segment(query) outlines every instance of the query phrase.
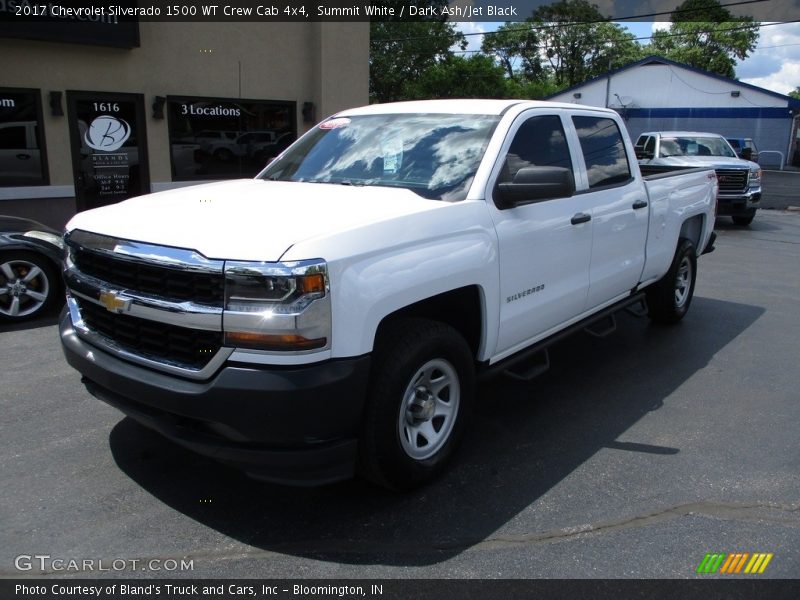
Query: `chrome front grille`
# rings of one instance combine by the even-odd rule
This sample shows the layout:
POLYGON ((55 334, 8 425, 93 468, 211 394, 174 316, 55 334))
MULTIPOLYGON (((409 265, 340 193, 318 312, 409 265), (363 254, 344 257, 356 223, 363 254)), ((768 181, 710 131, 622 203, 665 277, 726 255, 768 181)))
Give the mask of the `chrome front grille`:
POLYGON ((223 307, 224 279, 222 274, 192 271, 142 262, 123 257, 116 257, 78 247, 72 251, 72 261, 80 272, 107 283, 116 288, 135 291, 169 300, 180 301, 191 301, 198 304, 223 307))
POLYGON ((84 323, 89 329, 114 341, 117 346, 141 357, 155 361, 196 370, 202 370, 217 353, 222 345, 222 333, 192 329, 110 312, 103 307, 85 299, 77 298, 76 301, 84 323))
POLYGON ((164 371, 195 379, 208 378, 227 358, 234 349, 223 347, 222 318, 224 295, 223 261, 209 260, 195 251, 147 244, 76 230, 66 236, 68 251, 65 274, 71 320, 78 334, 91 343, 126 360, 164 371))
POLYGON ((719 193, 742 193, 746 191, 748 182, 749 170, 745 169, 717 169, 716 172, 719 184, 719 193))

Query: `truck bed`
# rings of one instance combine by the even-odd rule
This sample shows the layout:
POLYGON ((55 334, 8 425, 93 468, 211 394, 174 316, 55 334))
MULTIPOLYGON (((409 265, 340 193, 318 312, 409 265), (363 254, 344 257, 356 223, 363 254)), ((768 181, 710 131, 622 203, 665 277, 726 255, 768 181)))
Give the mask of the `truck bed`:
POLYGON ((688 167, 669 165, 661 165, 639 164, 641 174, 645 180, 651 181, 662 178, 693 172, 701 172, 709 170, 711 167, 688 167))

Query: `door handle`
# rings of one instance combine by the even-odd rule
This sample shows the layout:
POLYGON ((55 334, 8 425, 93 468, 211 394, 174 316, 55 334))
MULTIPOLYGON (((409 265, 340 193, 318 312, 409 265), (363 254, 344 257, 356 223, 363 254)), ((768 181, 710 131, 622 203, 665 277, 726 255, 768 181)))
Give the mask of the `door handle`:
POLYGON ((571 224, 576 225, 587 222, 591 220, 591 215, 586 213, 576 213, 571 219, 571 224))
POLYGON ((632 208, 636 210, 637 209, 639 209, 644 208, 648 206, 648 203, 646 201, 639 199, 633 203, 632 208))
POLYGON ((30 154, 20 153, 16 155, 16 158, 20 160, 28 160, 32 157, 31 156, 30 154))

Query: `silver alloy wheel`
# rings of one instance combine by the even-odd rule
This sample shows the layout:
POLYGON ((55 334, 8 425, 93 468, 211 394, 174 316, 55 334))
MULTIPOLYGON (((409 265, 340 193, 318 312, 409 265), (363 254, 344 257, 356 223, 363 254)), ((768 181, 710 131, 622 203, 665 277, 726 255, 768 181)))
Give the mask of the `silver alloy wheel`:
POLYGON ((675 307, 679 309, 685 305, 689 297, 692 280, 692 265, 689 256, 685 254, 682 258, 676 274, 674 291, 675 299, 675 307))
POLYGON ((19 259, 13 259, 0 264, 0 307, 0 313, 10 318, 21 318, 32 314, 41 309, 48 299, 49 291, 49 284, 48 277, 40 267, 30 261, 19 259))
POLYGON ((419 368, 411 379, 403 395, 403 401, 398 417, 398 432, 402 448, 408 456, 416 460, 424 460, 436 454, 446 443, 450 436, 458 413, 460 398, 460 383, 456 369, 446 360, 438 358, 429 361, 419 368))

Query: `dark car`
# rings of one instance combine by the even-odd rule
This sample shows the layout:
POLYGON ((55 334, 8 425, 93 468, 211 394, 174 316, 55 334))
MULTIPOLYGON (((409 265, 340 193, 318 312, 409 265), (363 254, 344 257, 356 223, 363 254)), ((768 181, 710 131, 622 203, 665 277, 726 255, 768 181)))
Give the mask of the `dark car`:
POLYGON ((15 322, 41 315, 63 300, 61 272, 63 242, 60 233, 38 222, 23 218, 0 216, 0 322, 15 322))
POLYGON ((737 155, 741 158, 758 163, 758 156, 759 152, 754 142, 751 138, 726 138, 733 148, 737 155))

